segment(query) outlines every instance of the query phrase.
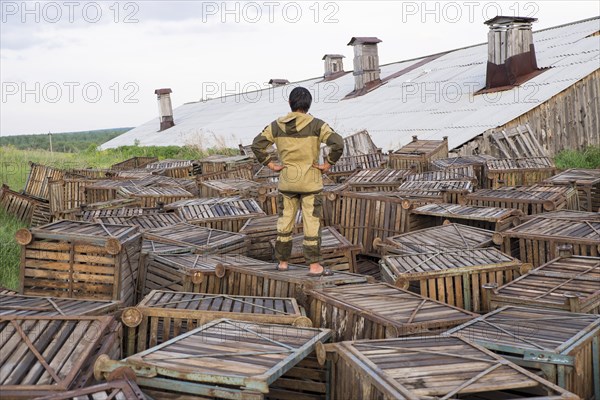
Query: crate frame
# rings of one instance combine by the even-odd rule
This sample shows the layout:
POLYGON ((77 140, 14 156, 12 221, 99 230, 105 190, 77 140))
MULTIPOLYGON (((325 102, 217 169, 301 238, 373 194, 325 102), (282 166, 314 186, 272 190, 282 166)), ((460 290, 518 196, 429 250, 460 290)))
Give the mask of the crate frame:
POLYGON ((448 158, 448 137, 444 136, 442 140, 419 140, 417 136, 413 136, 412 141, 396 151, 390 151, 388 164, 390 168, 399 169, 410 169, 414 164, 416 173, 425 172, 430 169, 430 163, 438 159, 448 158))

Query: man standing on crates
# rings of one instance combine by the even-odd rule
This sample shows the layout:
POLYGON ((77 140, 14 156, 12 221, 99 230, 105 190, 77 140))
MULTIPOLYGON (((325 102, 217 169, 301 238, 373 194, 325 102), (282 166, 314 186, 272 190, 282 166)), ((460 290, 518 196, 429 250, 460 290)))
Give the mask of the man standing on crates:
POLYGON ((322 193, 323 185, 322 174, 327 172, 333 164, 338 161, 343 152, 344 145, 342 137, 338 134, 326 123, 308 114, 312 101, 311 93, 305 87, 296 87, 290 92, 289 103, 292 112, 272 122, 254 140, 251 148, 260 163, 277 172, 280 171, 278 188, 279 192, 279 218, 277 224, 277 236, 275 248, 275 254, 278 261, 278 270, 287 270, 292 248, 292 233, 297 212, 301 207, 302 213, 304 237, 303 244, 305 260, 310 264, 309 276, 331 275, 331 272, 320 265, 321 258, 320 249, 321 242, 320 231, 320 220, 322 216, 322 193), (318 164, 321 142, 330 147, 330 151, 322 164, 318 164), (276 163, 266 150, 270 144, 275 144, 281 164, 276 163))

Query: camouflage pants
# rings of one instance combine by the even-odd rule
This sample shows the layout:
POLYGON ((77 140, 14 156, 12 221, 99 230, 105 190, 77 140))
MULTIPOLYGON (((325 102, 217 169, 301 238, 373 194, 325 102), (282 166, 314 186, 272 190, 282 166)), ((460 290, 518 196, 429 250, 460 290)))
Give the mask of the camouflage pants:
POLYGON ((275 247, 275 255, 278 261, 288 261, 292 251, 292 233, 297 213, 300 208, 302 209, 302 216, 304 237, 303 244, 304 256, 307 264, 321 262, 320 246, 321 248, 320 225, 320 221, 322 217, 322 201, 321 192, 314 194, 302 194, 280 193, 278 198, 279 206, 279 218, 277 224, 277 237, 275 247))

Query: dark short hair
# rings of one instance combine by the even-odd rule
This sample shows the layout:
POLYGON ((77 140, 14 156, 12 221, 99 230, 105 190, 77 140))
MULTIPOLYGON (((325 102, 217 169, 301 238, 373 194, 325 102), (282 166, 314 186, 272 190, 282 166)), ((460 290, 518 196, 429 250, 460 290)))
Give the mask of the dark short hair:
POLYGON ((299 111, 308 112, 310 108, 312 101, 312 96, 310 92, 306 88, 302 87, 295 87, 291 92, 289 96, 289 100, 290 106, 292 111, 299 111))

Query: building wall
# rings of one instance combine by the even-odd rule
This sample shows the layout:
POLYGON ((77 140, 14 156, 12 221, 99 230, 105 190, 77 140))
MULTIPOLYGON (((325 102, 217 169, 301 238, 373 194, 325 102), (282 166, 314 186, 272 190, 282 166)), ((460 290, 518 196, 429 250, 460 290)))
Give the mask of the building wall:
POLYGON ((544 103, 504 125, 498 128, 487 131, 481 136, 462 146, 456 152, 463 155, 485 153, 500 156, 495 148, 490 148, 488 136, 492 133, 528 123, 540 143, 547 149, 550 156, 554 156, 563 149, 583 149, 588 146, 600 146, 600 68, 594 72, 544 103))

